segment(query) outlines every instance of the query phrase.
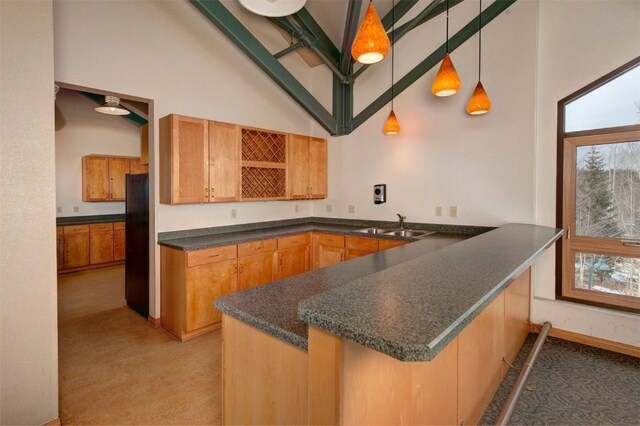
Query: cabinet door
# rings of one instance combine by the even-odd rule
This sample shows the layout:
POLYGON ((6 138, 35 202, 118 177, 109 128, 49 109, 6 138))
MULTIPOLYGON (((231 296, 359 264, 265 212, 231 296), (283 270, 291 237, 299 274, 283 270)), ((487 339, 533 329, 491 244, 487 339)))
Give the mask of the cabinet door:
POLYGON ((211 202, 222 202, 237 201, 239 197, 239 174, 240 170, 239 157, 239 149, 240 143, 238 126, 231 124, 210 121, 209 124, 209 189, 211 202))
POLYGON ((160 186, 161 202, 167 204, 179 204, 208 202, 208 124, 206 120, 174 115, 170 115, 160 120, 160 157, 161 169, 160 186))
POLYGON ((120 158, 114 157, 109 159, 110 190, 110 195, 109 197, 110 201, 124 201, 125 199, 126 175, 130 173, 130 158, 120 158))
POLYGON ((318 267, 321 268, 342 262, 344 259, 344 248, 339 248, 320 245, 319 248, 319 263, 318 267))
POLYGON ((407 241, 391 240, 383 239, 379 239, 379 250, 381 251, 400 246, 407 244, 407 241))
POLYGON ((309 137, 305 136, 291 134, 289 137, 289 147, 288 168, 290 195, 290 199, 305 199, 309 198, 310 191, 309 178, 309 137))
POLYGON ((238 259, 238 289, 243 290, 261 285, 276 280, 276 252, 270 252, 251 256, 238 259))
POLYGON ((345 260, 349 260, 364 256, 375 253, 374 251, 370 251, 354 249, 346 249, 345 260))
POLYGON ((125 242, 126 238, 125 229, 114 229, 113 236, 114 236, 113 241, 113 261, 120 261, 125 259, 125 242))
POLYGON ((98 264, 112 262, 114 253, 113 244, 113 231, 105 231, 103 232, 94 232, 90 233, 90 264, 98 264))
POLYGON ((148 164, 146 165, 142 164, 142 162, 141 158, 131 158, 130 161, 130 174, 144 174, 148 173, 148 164))
POLYGON ((83 201, 87 202, 96 201, 107 201, 109 197, 109 157, 99 156, 84 156, 82 160, 83 162, 82 176, 83 194, 83 201))
POLYGON ((64 268, 64 235, 62 234, 57 234, 57 269, 60 270, 64 268))
POLYGON ((309 149, 308 170, 309 176, 310 198, 319 199, 327 198, 327 141, 324 139, 314 138, 310 138, 309 143, 309 149))
POLYGON ((140 127, 140 144, 141 150, 140 148, 141 153, 140 158, 141 165, 147 165, 148 167, 149 161, 149 126, 150 125, 146 124, 140 127))
POLYGON ((187 268, 186 277, 186 332, 190 332, 199 328, 214 324, 221 320, 221 313, 213 307, 214 300, 223 295, 236 291, 237 283, 237 264, 235 259, 218 262, 205 264, 187 268))
POLYGON ((309 271, 309 245, 301 247, 297 247, 278 251, 278 279, 282 279, 288 277, 296 275, 309 271))
POLYGON ((89 265, 89 232, 81 233, 64 235, 64 245, 65 249, 64 254, 64 265, 65 269, 85 266, 89 265))

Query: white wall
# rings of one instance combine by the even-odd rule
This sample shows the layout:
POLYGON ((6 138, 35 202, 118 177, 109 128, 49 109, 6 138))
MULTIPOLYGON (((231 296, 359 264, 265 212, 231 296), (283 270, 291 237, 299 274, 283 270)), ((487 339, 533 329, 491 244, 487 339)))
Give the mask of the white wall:
MULTIPOLYGON (((160 117, 174 113, 302 134, 310 133, 310 118, 297 104, 187 1, 149 0, 119 2, 105 1, 86 2, 59 0, 54 6, 55 79, 62 82, 154 100, 154 127, 160 117), (104 28, 113 29, 110 37, 104 37, 104 28)), ((246 203, 170 206, 158 204, 157 146, 159 133, 153 130, 154 146, 150 147, 151 162, 150 177, 156 189, 151 199, 155 206, 151 216, 155 223, 152 236, 159 232, 285 218, 303 217, 311 214, 311 202, 299 202, 299 213, 294 212, 294 203, 284 202, 246 203), (232 219, 229 211, 236 208, 238 218, 232 219)), ((262 42, 274 52, 286 46, 287 42, 265 20, 242 9, 236 2, 224 1, 225 6, 238 12, 244 22, 252 24, 252 31, 260 35, 262 42)), ((282 61, 302 83, 308 85, 311 74, 307 65, 296 55, 288 55, 282 61)), ((159 316, 159 276, 159 263, 152 259, 155 266, 151 298, 156 304, 149 309, 152 316, 159 316)))
MULTIPOLYGON (((483 82, 493 103, 493 110, 485 116, 472 117, 465 112, 466 104, 477 82, 477 36, 452 53, 453 61, 463 82, 461 92, 449 98, 438 98, 431 94, 431 85, 439 64, 395 99, 395 108, 402 130, 398 136, 383 136, 382 129, 391 107, 384 108, 349 135, 331 140, 329 146, 329 199, 315 202, 314 215, 389 220, 397 220, 396 212, 406 215, 407 221, 496 226, 511 222, 533 222, 534 136, 537 15, 537 2, 519 1, 483 29, 483 82), (387 204, 373 205, 372 186, 379 183, 387 183, 388 199, 387 204), (459 206, 458 218, 449 217, 449 206, 459 206), (435 206, 443 206, 443 217, 435 216, 435 206), (355 205, 356 214, 348 214, 348 205, 355 205), (331 204, 333 213, 326 213, 326 204, 331 204)), ((416 29, 398 43, 396 54, 396 80, 403 76, 444 41, 444 17, 440 16, 435 22, 416 29)), ((355 105, 356 113, 390 87, 390 56, 383 63, 372 66, 357 80, 355 88, 355 105)), ((465 2, 451 10, 451 35, 477 15, 477 2, 465 2)), ((326 93, 330 81, 321 69, 314 74, 315 93, 326 93)))
MULTIPOLYGON (((557 102, 567 96, 640 55, 640 0, 616 0, 605 2, 594 0, 585 0, 578 3, 556 0, 541 1, 539 19, 540 25, 539 36, 537 126, 536 147, 536 223, 549 226, 555 226, 556 205, 555 200, 557 128, 557 102)), ((614 341, 640 346, 640 316, 572 303, 555 301, 555 253, 552 249, 539 261, 535 273, 532 318, 534 322, 550 321, 554 327, 614 341)))
POLYGON ((52 1, 20 1, 2 0, 0 4, 0 116, 2 121, 0 135, 0 300, 0 424, 41 424, 58 418, 57 327, 55 215, 52 12, 52 1))
POLYGON ((95 103, 80 93, 70 90, 61 89, 56 98, 56 130, 55 134, 56 174, 56 206, 61 212, 57 211, 57 216, 78 216, 125 213, 125 202, 82 202, 82 156, 93 154, 138 157, 140 153, 140 126, 119 116, 111 116, 94 112, 95 103), (79 208, 79 212, 74 212, 75 205, 79 208))

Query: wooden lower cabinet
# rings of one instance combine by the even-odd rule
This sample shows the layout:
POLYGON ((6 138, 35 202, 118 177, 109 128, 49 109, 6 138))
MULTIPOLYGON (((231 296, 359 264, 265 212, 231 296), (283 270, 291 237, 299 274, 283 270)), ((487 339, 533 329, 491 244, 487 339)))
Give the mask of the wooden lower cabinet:
POLYGON ((125 222, 105 222, 99 223, 61 226, 57 226, 57 268, 59 273, 64 273, 87 269, 98 268, 121 262, 125 259, 125 222))
POLYGON ((212 305, 217 297, 237 291, 238 282, 237 245, 226 246, 188 252, 172 249, 161 245, 161 326, 170 333, 179 339, 184 341, 218 328, 221 318, 221 313, 212 305))
POLYGON ((67 233, 67 227, 65 227, 64 242, 64 268, 67 269, 87 266, 90 262, 90 241, 88 229, 86 225, 86 231, 84 231, 85 227, 82 227, 83 231, 79 232, 67 233))
POLYGON ((239 258, 238 263, 238 290, 243 290, 258 286, 275 280, 277 276, 277 257, 276 252, 269 252, 260 254, 239 258))
POLYGON ((379 239, 379 251, 381 251, 400 246, 407 244, 409 242, 396 240, 379 239))
POLYGON ((379 244, 378 239, 370 238, 347 236, 345 239, 345 248, 346 246, 345 259, 350 260, 355 258, 364 256, 378 252, 379 244))
POLYGON ((344 261, 344 251, 345 237, 343 236, 332 234, 321 234, 317 234, 317 241, 318 247, 316 252, 317 254, 317 259, 315 263, 318 268, 326 267, 344 261))
POLYGON ((237 275, 237 260, 233 259, 186 268, 186 326, 184 330, 188 333, 218 323, 221 319, 221 313, 213 307, 213 302, 219 297, 236 291, 237 275))
POLYGON ((90 265, 113 262, 114 258, 113 223, 109 223, 107 224, 94 224, 90 225, 90 265))
POLYGON ((60 270, 64 268, 64 250, 65 252, 64 243, 64 239, 63 228, 59 225, 56 230, 57 232, 56 238, 57 258, 57 269, 60 270))
POLYGON ((121 261, 125 260, 126 240, 126 229, 114 229, 113 234, 113 261, 121 261))
POLYGON ((300 247, 296 247, 277 251, 278 267, 278 279, 282 279, 310 271, 310 250, 308 245, 300 247))

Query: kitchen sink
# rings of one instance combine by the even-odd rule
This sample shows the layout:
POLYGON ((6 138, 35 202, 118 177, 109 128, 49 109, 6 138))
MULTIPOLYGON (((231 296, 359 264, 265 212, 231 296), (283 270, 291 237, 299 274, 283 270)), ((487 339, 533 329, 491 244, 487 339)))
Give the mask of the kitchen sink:
POLYGON ((373 227, 375 228, 367 228, 358 230, 355 232, 359 232, 371 234, 386 234, 390 231, 389 229, 381 228, 377 228, 373 227))
POLYGON ((400 230, 395 230, 390 232, 386 232, 385 235, 389 235, 407 237, 416 237, 431 233, 432 232, 424 231, 410 230, 406 229, 402 229, 400 230))

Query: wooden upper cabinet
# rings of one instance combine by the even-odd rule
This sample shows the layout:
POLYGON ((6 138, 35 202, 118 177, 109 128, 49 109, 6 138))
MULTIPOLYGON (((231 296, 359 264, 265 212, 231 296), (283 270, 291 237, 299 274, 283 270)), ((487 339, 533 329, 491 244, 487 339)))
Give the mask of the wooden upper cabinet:
POLYGON ((309 176, 310 198, 315 199, 322 199, 327 197, 327 142, 325 139, 315 138, 310 138, 309 143, 309 176))
POLYGON ((109 167, 110 184, 109 186, 110 192, 109 201, 125 201, 126 183, 126 175, 130 173, 130 158, 109 157, 109 167))
POLYGON ((82 159, 82 168, 83 201, 87 202, 96 201, 108 201, 110 192, 109 163, 109 157, 103 156, 84 156, 82 159))
POLYGON ((239 193, 240 189, 239 184, 240 162, 239 127, 236 125, 225 123, 209 121, 209 160, 208 175, 210 196, 209 200, 212 202, 222 202, 237 201, 239 198, 239 193))
POLYGON ((209 201, 208 171, 209 159, 208 121, 204 120, 181 116, 173 114, 160 119, 160 203, 169 204, 201 203, 209 201))
POLYGON ((288 164, 289 178, 290 199, 315 199, 326 198, 327 194, 327 140, 305 136, 292 134, 289 138, 289 160, 288 164))
POLYGON ((150 125, 146 124, 140 127, 140 149, 141 153, 140 158, 140 164, 149 166, 149 126, 150 125))
POLYGON ((143 164, 141 158, 131 158, 130 161, 130 174, 134 175, 135 174, 144 174, 148 173, 148 168, 149 168, 148 164, 143 164))

